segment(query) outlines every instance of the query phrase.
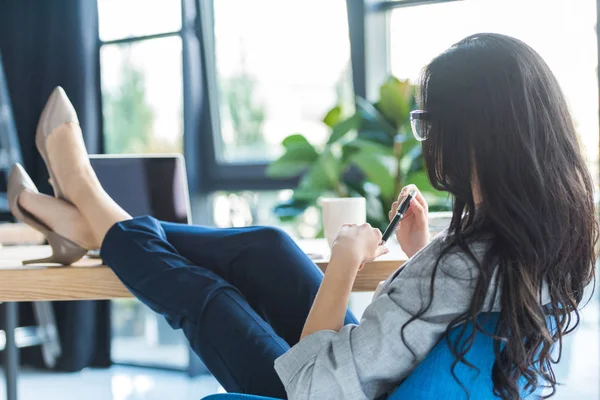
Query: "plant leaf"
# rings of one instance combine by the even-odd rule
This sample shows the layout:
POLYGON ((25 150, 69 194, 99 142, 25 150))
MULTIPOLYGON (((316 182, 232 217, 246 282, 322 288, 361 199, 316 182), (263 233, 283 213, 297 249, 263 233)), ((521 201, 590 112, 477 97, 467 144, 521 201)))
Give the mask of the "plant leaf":
POLYGON ((342 121, 337 124, 332 128, 332 132, 328 141, 328 145, 334 143, 338 141, 342 138, 349 132, 353 130, 357 130, 360 126, 361 120, 360 115, 355 114, 350 117, 342 121))
POLYGON ((301 134, 295 134, 287 137, 283 140, 282 144, 286 150, 291 149, 289 148, 300 147, 307 148, 309 147, 314 149, 314 148, 306 138, 306 137, 301 134))
POLYGON ((401 81, 394 77, 390 77, 380 88, 380 100, 378 104, 379 108, 384 116, 390 121, 393 121, 396 127, 399 128, 406 124, 409 119, 410 108, 412 103, 413 93, 412 85, 406 80, 401 81))
POLYGON ((379 143, 379 144, 393 148, 394 142, 394 137, 385 132, 380 130, 376 130, 366 129, 361 128, 357 136, 358 138, 369 141, 379 143))
POLYGON ((318 156, 314 149, 298 148, 292 148, 286 152, 283 156, 269 165, 265 173, 270 177, 277 178, 282 178, 293 177, 298 175, 311 166, 318 156))
POLYGON ((324 193, 329 192, 336 192, 339 196, 344 195, 338 192, 338 187, 343 184, 341 181, 342 163, 330 151, 325 150, 312 165, 310 169, 302 178, 293 196, 295 199, 313 202, 324 193))
POLYGON ((375 153, 379 155, 388 156, 393 156, 393 147, 380 144, 380 143, 364 139, 359 137, 359 138, 353 140, 344 144, 343 147, 354 148, 361 149, 359 150, 375 153))
POLYGON ((384 132, 393 138, 397 133, 397 129, 389 123, 383 115, 377 110, 375 106, 363 98, 357 96, 356 101, 357 112, 361 117, 361 124, 359 128, 374 131, 380 131, 384 132))
POLYGON ((329 187, 334 187, 340 182, 341 176, 342 166, 340 161, 335 157, 331 151, 325 150, 320 156, 317 162, 317 167, 321 169, 323 174, 324 174, 329 182, 329 187))
POLYGON ((341 106, 337 105, 330 110, 328 112, 323 119, 323 122, 328 126, 332 128, 340 122, 342 115, 342 110, 341 106))
POLYGON ((270 164, 265 172, 269 177, 280 178, 284 178, 297 176, 312 165, 318 157, 318 153, 305 137, 299 134, 289 136, 282 142, 286 152, 280 158, 270 164))
POLYGON ((275 206, 273 210, 274 214, 283 222, 293 220, 302 214, 312 203, 305 201, 301 201, 293 198, 286 201, 282 202, 275 206))
POLYGON ((415 172, 420 170, 424 172, 424 166, 422 156, 422 145, 416 145, 409 150, 408 150, 404 156, 400 160, 401 165, 401 169, 407 173, 415 172))
POLYGON ((393 198, 394 184, 394 179, 390 171, 383 161, 381 156, 375 155, 377 154, 361 151, 351 155, 350 161, 358 167, 365 173, 367 180, 379 187, 382 196, 387 200, 393 198))
POLYGON ((451 210, 451 201, 448 193, 436 190, 429 181, 426 171, 423 170, 414 172, 408 174, 406 180, 406 184, 415 184, 423 195, 428 203, 430 211, 447 211, 451 210))
POLYGON ((427 174, 425 171, 422 170, 417 172, 408 173, 406 177, 406 184, 413 184, 418 187, 420 192, 424 194, 427 193, 440 193, 434 189, 429 181, 427 174))

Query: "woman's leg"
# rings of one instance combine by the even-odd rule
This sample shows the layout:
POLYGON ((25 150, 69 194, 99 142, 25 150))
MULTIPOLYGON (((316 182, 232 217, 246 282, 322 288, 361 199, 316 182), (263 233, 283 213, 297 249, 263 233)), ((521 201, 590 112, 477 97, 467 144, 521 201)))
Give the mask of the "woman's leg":
POLYGON ((109 230, 102 245, 101 254, 103 259, 136 296, 155 311, 163 315, 174 329, 182 329, 194 350, 203 360, 211 372, 227 391, 256 394, 281 398, 285 398, 285 391, 273 368, 274 360, 289 349, 288 344, 274 332, 273 328, 258 315, 239 291, 220 276, 207 269, 199 267, 181 255, 167 240, 165 232, 158 221, 148 216, 118 223, 109 230))
MULTIPOLYGON (((284 389, 273 368, 275 359, 290 348, 249 305, 241 293, 234 287, 212 271, 199 267, 178 253, 168 241, 160 224, 152 218, 132 218, 112 200, 101 187, 92 169, 77 125, 65 124, 54 130, 49 136, 46 144, 51 167, 66 196, 85 218, 97 243, 102 243, 101 253, 104 260, 135 295, 152 309, 164 315, 173 327, 183 329, 192 347, 203 359, 210 370, 227 390, 279 397, 285 397, 284 389)), ((28 210, 37 215, 35 210, 28 210)))
POLYGON ((100 184, 95 173, 92 169, 82 136, 79 124, 68 123, 60 126, 50 133, 46 139, 46 148, 50 166, 59 185, 62 189, 66 198, 78 209, 85 219, 97 243, 102 243, 107 232, 114 224, 131 219, 130 215, 123 210, 104 190, 100 184))
MULTIPOLYGON (((247 392, 265 394, 263 383, 278 393, 281 389, 273 387, 275 381, 280 384, 273 370, 273 360, 287 350, 287 343, 279 338, 268 324, 252 309, 239 291, 220 276, 206 268, 201 268, 180 254, 167 240, 166 233, 156 221, 150 218, 134 220, 111 199, 102 188, 91 167, 78 125, 64 124, 50 134, 46 144, 51 167, 66 196, 81 213, 87 222, 97 243, 102 243, 102 256, 125 284, 141 299, 156 311, 164 314, 174 327, 183 329, 193 347, 204 359, 211 370, 229 390, 233 387, 247 392)), ((314 294, 309 290, 301 296, 302 304, 294 313, 292 320, 293 330, 281 324, 280 328, 292 342, 296 342, 304 320, 298 317, 309 310, 314 294)), ((256 305, 267 316, 286 316, 282 309, 268 306, 269 295, 253 295, 249 283, 247 288, 256 305)), ((244 273, 251 274, 253 264, 265 264, 274 258, 269 256, 270 246, 259 246, 259 251, 244 252, 253 255, 244 273)), ((306 263, 306 257, 290 257, 285 254, 300 252, 297 248, 286 244, 287 251, 277 253, 278 262, 293 264, 297 258, 306 263)), ((271 301, 292 303, 298 299, 288 296, 283 289, 271 301)), ((319 288, 314 268, 306 270, 312 276, 310 284, 298 286, 302 292, 307 287, 319 288)), ((228 265, 237 273, 241 271, 239 260, 221 265, 228 265)), ((291 287, 292 279, 276 282, 284 288, 291 287)), ((267 278, 272 271, 263 269, 261 273, 267 278)), ((247 243, 253 243, 252 235, 247 235, 247 243)), ((276 263, 270 263, 274 267, 281 267, 276 263)), ((201 253, 195 253, 200 259, 201 253)))
MULTIPOLYGON (((168 223, 161 223, 168 241, 178 253, 196 265, 209 269, 237 288, 243 295, 254 310, 258 312, 291 347, 297 343, 309 311, 322 279, 322 273, 289 236, 276 228, 264 227, 257 227, 234 229, 219 229, 168 223)), ((95 243, 87 223, 79 211, 73 206, 49 196, 26 191, 18 198, 21 206, 37 216, 57 233, 89 249, 99 248, 100 244, 95 243)), ((358 323, 352 314, 347 312, 345 323, 358 323)))
MULTIPOLYGON (((281 240, 282 236, 271 229, 259 233, 239 235, 237 239, 227 241, 230 253, 239 257, 231 258, 229 263, 220 262, 218 258, 209 256, 217 247, 214 240, 205 246, 188 237, 191 233, 187 227, 170 225, 167 231, 171 232, 169 239, 174 241, 178 249, 197 265, 207 268, 211 268, 239 288, 252 304, 292 346, 297 342, 322 278, 313 263, 289 239, 281 240), (270 246, 273 241, 279 242, 277 246, 270 246), (244 256, 250 257, 247 262, 242 261, 244 256)), ((103 190, 90 164, 78 125, 64 124, 49 135, 47 146, 50 163, 61 187, 69 200, 77 207, 87 221, 98 243, 102 243, 107 232, 116 223, 131 219, 103 190)), ((355 318, 348 312, 345 323, 356 323, 355 318)), ((207 239, 210 235, 203 234, 197 237, 207 239)))
POLYGON ((33 192, 25 189, 19 196, 18 201, 21 207, 34 215, 47 226, 60 235, 69 239, 86 249, 98 249, 101 244, 96 242, 87 222, 78 210, 73 206, 52 196, 33 192))
MULTIPOLYGON (((289 345, 275 333, 272 327, 257 314, 237 288, 212 271, 195 265, 176 251, 166 240, 166 235, 159 222, 149 216, 123 221, 113 226, 106 235, 102 248, 102 257, 134 295, 156 312, 162 314, 174 329, 182 329, 195 352, 200 355, 211 372, 228 391, 285 397, 284 389, 273 368, 274 360, 289 349, 289 345)), ((56 198, 25 191, 19 200, 22 206, 56 232, 78 242, 89 236, 87 224, 78 210, 74 206, 56 198), (73 226, 80 227, 74 231, 73 226)))
MULTIPOLYGON (((324 275, 289 236, 279 229, 268 227, 260 227, 219 229, 168 223, 161 223, 168 241, 180 254, 194 263, 210 270, 219 275, 239 290, 250 304, 291 347, 298 342, 305 322, 324 275)), ((358 323, 349 310, 346 315, 345 324, 358 323)))

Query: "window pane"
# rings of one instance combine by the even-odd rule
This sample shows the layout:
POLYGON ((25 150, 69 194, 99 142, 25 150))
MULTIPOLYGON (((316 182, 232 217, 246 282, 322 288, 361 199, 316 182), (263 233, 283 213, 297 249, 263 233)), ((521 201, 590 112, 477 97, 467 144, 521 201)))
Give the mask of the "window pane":
POLYGON ((181 0, 98 0, 99 26, 100 40, 107 41, 131 37, 178 31, 181 29, 181 0))
POLYGON ((219 228, 253 226, 257 225, 268 226, 278 226, 294 237, 301 238, 313 238, 321 231, 320 212, 314 207, 310 208, 299 218, 291 222, 282 223, 274 213, 274 207, 283 201, 290 199, 293 194, 292 190, 281 190, 277 191, 255 191, 233 192, 217 192, 212 194, 212 208, 213 224, 219 228))
POLYGON ((338 102, 352 103, 349 43, 345 0, 309 0, 294 2, 275 0, 220 0, 214 2, 216 63, 220 102, 221 134, 217 141, 218 154, 221 161, 232 162, 273 159, 281 153, 280 144, 283 138, 293 133, 302 133, 310 140, 316 143, 325 141, 328 129, 321 121, 326 112, 338 102))
POLYGON ((417 83, 420 71, 431 59, 465 36, 480 32, 492 32, 506 34, 522 40, 534 48, 547 62, 559 81, 570 105, 577 129, 584 145, 594 179, 598 178, 598 145, 599 139, 597 65, 596 4, 595 0, 487 0, 468 0, 459 2, 397 9, 391 12, 390 31, 391 66, 393 74, 402 79, 408 78, 417 83), (436 29, 424 29, 423 22, 436 29))
POLYGON ((182 99, 182 60, 181 37, 172 37, 135 42, 128 44, 105 45, 101 49, 101 67, 105 149, 107 153, 182 153, 183 122, 182 99))
POLYGON ((278 191, 259 191, 225 192, 220 191, 212 194, 212 212, 214 225, 221 228, 253 226, 254 225, 280 225, 279 221, 272 211, 277 203, 289 199, 292 194, 292 190, 280 190, 278 191))

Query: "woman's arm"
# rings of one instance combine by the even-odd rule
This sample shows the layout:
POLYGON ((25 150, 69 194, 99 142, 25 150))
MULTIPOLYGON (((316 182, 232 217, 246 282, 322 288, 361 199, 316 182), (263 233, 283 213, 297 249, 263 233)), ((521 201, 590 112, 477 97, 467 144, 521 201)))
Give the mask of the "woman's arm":
POLYGON ((439 238, 403 266, 401 272, 365 311, 359 325, 346 325, 337 332, 330 330, 321 330, 307 336, 275 361, 275 368, 286 390, 289 400, 347 399, 364 400, 377 398, 392 390, 419 364, 440 340, 450 323, 467 310, 472 299, 478 271, 476 264, 460 253, 447 255, 439 266, 439 272, 432 289, 430 280, 445 242, 439 238), (419 318, 406 325, 431 299, 430 308, 419 318), (428 297, 431 290, 435 293, 432 299, 428 297))
POLYGON ((344 320, 348 302, 356 274, 358 270, 362 260, 356 257, 351 255, 336 257, 332 254, 332 258, 326 270, 325 275, 305 324, 301 335, 301 339, 319 330, 328 330, 339 331, 344 324, 344 320))
POLYGON ((374 229, 368 224, 361 225, 344 225, 333 243, 331 260, 326 270, 324 278, 307 319, 300 339, 318 331, 327 330, 339 331, 342 327, 351 290, 357 273, 363 264, 372 260, 389 251, 380 246, 382 234, 378 229, 374 229))

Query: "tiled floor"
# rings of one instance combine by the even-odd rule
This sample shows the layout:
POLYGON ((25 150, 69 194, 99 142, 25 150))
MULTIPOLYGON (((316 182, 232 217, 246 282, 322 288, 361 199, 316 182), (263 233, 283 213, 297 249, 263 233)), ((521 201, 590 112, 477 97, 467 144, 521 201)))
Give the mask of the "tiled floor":
MULTIPOLYGON (((23 371, 20 378, 18 390, 19 400, 190 400, 199 400, 205 396, 219 391, 220 386, 213 377, 189 378, 183 373, 140 368, 115 366, 109 369, 88 369, 78 373, 48 373, 33 371, 23 371)), ((3 380, 0 386, 0 399, 5 399, 4 384, 3 380)))

